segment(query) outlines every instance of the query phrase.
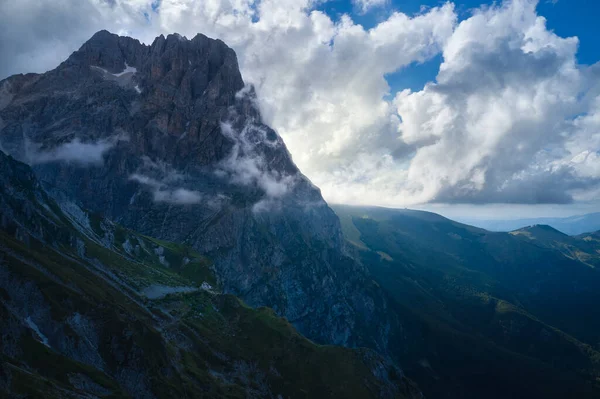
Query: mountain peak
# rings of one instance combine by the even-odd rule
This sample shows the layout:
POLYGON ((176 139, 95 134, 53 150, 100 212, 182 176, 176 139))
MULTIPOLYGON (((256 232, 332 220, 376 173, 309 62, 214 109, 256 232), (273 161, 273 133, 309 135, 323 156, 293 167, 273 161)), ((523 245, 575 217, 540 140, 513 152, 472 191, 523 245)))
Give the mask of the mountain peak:
POLYGON ((105 29, 104 29, 95 33, 88 41, 89 42, 93 42, 104 41, 110 38, 117 38, 120 36, 116 34, 114 34, 105 29))
POLYGON ((135 39, 125 36, 120 36, 103 29, 95 34, 88 40, 58 68, 64 73, 72 73, 74 77, 89 75, 89 69, 95 67, 117 76, 128 67, 132 67, 139 71, 145 70, 154 80, 163 78, 170 73, 169 80, 180 81, 184 74, 188 73, 193 77, 200 80, 200 85, 215 74, 221 69, 227 70, 227 79, 235 91, 241 90, 244 86, 235 52, 222 41, 210 38, 200 33, 195 36, 191 40, 177 33, 170 34, 166 36, 162 35, 155 38, 151 45, 146 45, 135 39))
POLYGON ((244 85, 235 52, 221 41, 198 34, 191 39, 175 34, 157 37, 151 45, 100 30, 58 68, 38 76, 22 89, 16 88, 9 103, 0 112, 5 125, 0 130, 0 144, 9 153, 31 165, 40 180, 86 208, 145 235, 187 244, 212 260, 214 269, 226 292, 237 294, 252 306, 267 305, 288 318, 303 333, 317 342, 386 348, 390 321, 382 293, 365 289, 368 279, 364 267, 346 254, 338 219, 319 193, 299 171, 278 134, 263 123, 251 90, 244 85))
POLYGON ((146 46, 135 39, 114 34, 106 30, 101 30, 95 34, 88 40, 61 65, 58 69, 70 69, 80 73, 93 66, 99 67, 104 69, 111 73, 118 73, 125 69, 125 64, 132 66, 139 67, 147 50, 146 46))

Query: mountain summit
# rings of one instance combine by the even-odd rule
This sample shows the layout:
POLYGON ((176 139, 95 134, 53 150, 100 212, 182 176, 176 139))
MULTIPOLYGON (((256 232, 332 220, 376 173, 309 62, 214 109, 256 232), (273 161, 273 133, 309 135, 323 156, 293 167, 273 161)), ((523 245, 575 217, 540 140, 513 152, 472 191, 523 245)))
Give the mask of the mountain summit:
POLYGON ((221 41, 198 35, 190 40, 176 34, 157 37, 150 46, 101 30, 57 68, 44 74, 16 75, 0 82, 0 146, 5 152, 32 166, 37 176, 50 192, 59 192, 86 208, 143 234, 188 245, 212 260, 215 273, 225 292, 236 294, 253 306, 267 305, 286 318, 308 337, 320 343, 367 346, 385 351, 391 326, 385 300, 362 266, 346 254, 338 219, 309 180, 299 172, 279 135, 263 123, 253 88, 243 84, 235 52, 221 41))

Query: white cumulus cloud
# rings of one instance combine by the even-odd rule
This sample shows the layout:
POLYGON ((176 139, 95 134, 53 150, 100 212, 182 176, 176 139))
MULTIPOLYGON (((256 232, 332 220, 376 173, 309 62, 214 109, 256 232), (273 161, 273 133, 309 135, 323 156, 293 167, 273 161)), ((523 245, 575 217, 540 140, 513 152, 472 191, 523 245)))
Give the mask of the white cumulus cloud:
MULTIPOLYGON (((562 38, 547 30, 544 18, 535 15, 536 1, 517 0, 477 12, 459 25, 444 47, 443 60, 436 83, 430 83, 420 92, 402 91, 394 101, 402 121, 398 128, 403 141, 417 148, 406 169, 407 179, 401 191, 418 202, 491 202, 554 203, 569 202, 577 192, 597 185, 598 181, 587 176, 585 171, 574 160, 587 151, 598 152, 600 143, 590 141, 594 129, 582 130, 595 106, 591 99, 598 94, 586 74, 586 67, 577 64, 576 57, 578 42, 577 38, 562 38)), ((585 162, 596 163, 597 159, 588 155, 585 162)))
MULTIPOLYGON (((199 31, 209 36, 220 38, 236 50, 245 81, 255 85, 264 119, 283 137, 299 168, 318 186, 328 201, 399 206, 433 202, 494 203, 562 203, 593 198, 599 194, 600 106, 600 67, 579 65, 576 58, 578 39, 561 37, 546 28, 545 19, 536 14, 536 0, 507 0, 496 5, 483 7, 460 22, 451 2, 409 16, 396 11, 368 30, 346 15, 335 21, 315 8, 319 0, 162 0, 155 12, 150 0, 26 0, 0 2, 0 24, 8 28, 0 37, 0 50, 3 55, 0 76, 31 70, 41 71, 54 67, 96 31, 103 28, 133 36, 147 43, 160 33, 178 32, 191 38, 199 31), (424 62, 441 53, 443 61, 436 79, 418 91, 401 90, 391 94, 385 76, 409 65, 424 62)), ((355 0, 354 5, 364 11, 385 2, 374 0, 355 0)))

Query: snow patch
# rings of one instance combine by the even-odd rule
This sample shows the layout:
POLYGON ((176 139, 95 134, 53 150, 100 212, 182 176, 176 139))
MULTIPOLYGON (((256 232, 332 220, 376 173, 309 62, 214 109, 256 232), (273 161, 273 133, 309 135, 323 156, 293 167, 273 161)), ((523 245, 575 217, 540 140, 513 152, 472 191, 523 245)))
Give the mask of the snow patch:
POLYGON ((134 74, 137 72, 137 68, 129 66, 126 62, 125 64, 125 68, 122 72, 114 74, 103 68, 98 66, 91 66, 91 68, 97 69, 105 73, 106 74, 111 75, 115 77, 120 77, 124 75, 129 73, 134 74))
POLYGON ((41 332, 36 323, 32 320, 30 316, 28 316, 25 320, 25 321, 29 328, 35 332, 38 336, 40 340, 41 343, 50 348, 49 342, 46 336, 41 332))
POLYGON ((134 89, 135 89, 138 94, 141 94, 142 92, 142 91, 139 86, 140 85, 135 85, 134 89))
POLYGON ((127 73, 130 73, 135 74, 137 71, 138 70, 134 67, 130 67, 126 62, 125 65, 126 66, 125 70, 120 73, 116 74, 113 74, 114 76, 119 77, 127 73))

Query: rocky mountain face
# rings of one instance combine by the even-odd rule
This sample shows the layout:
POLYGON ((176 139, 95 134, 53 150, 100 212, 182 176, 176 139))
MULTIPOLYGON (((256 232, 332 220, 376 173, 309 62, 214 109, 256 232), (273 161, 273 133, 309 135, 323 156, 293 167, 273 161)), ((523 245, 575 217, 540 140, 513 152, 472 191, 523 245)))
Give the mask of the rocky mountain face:
POLYGON ((190 40, 177 35, 159 36, 150 46, 101 30, 57 68, 44 74, 17 75, 0 82, 0 148, 30 166, 49 192, 58 193, 132 230, 165 240, 186 244, 213 261, 212 267, 224 292, 235 294, 252 306, 269 306, 292 323, 302 333, 316 342, 374 348, 386 352, 390 330, 400 325, 388 311, 385 298, 364 267, 346 253, 338 219, 309 180, 298 171, 278 134, 262 122, 253 89, 244 85, 234 52, 222 42, 199 35, 190 40))
POLYGON ((17 398, 282 398, 420 398, 421 394, 399 369, 371 350, 316 345, 296 332, 289 322, 276 316, 271 309, 249 307, 234 296, 222 293, 211 272, 209 260, 186 246, 155 239, 124 228, 63 198, 59 202, 45 191, 30 167, 0 153, 0 397, 17 398))

